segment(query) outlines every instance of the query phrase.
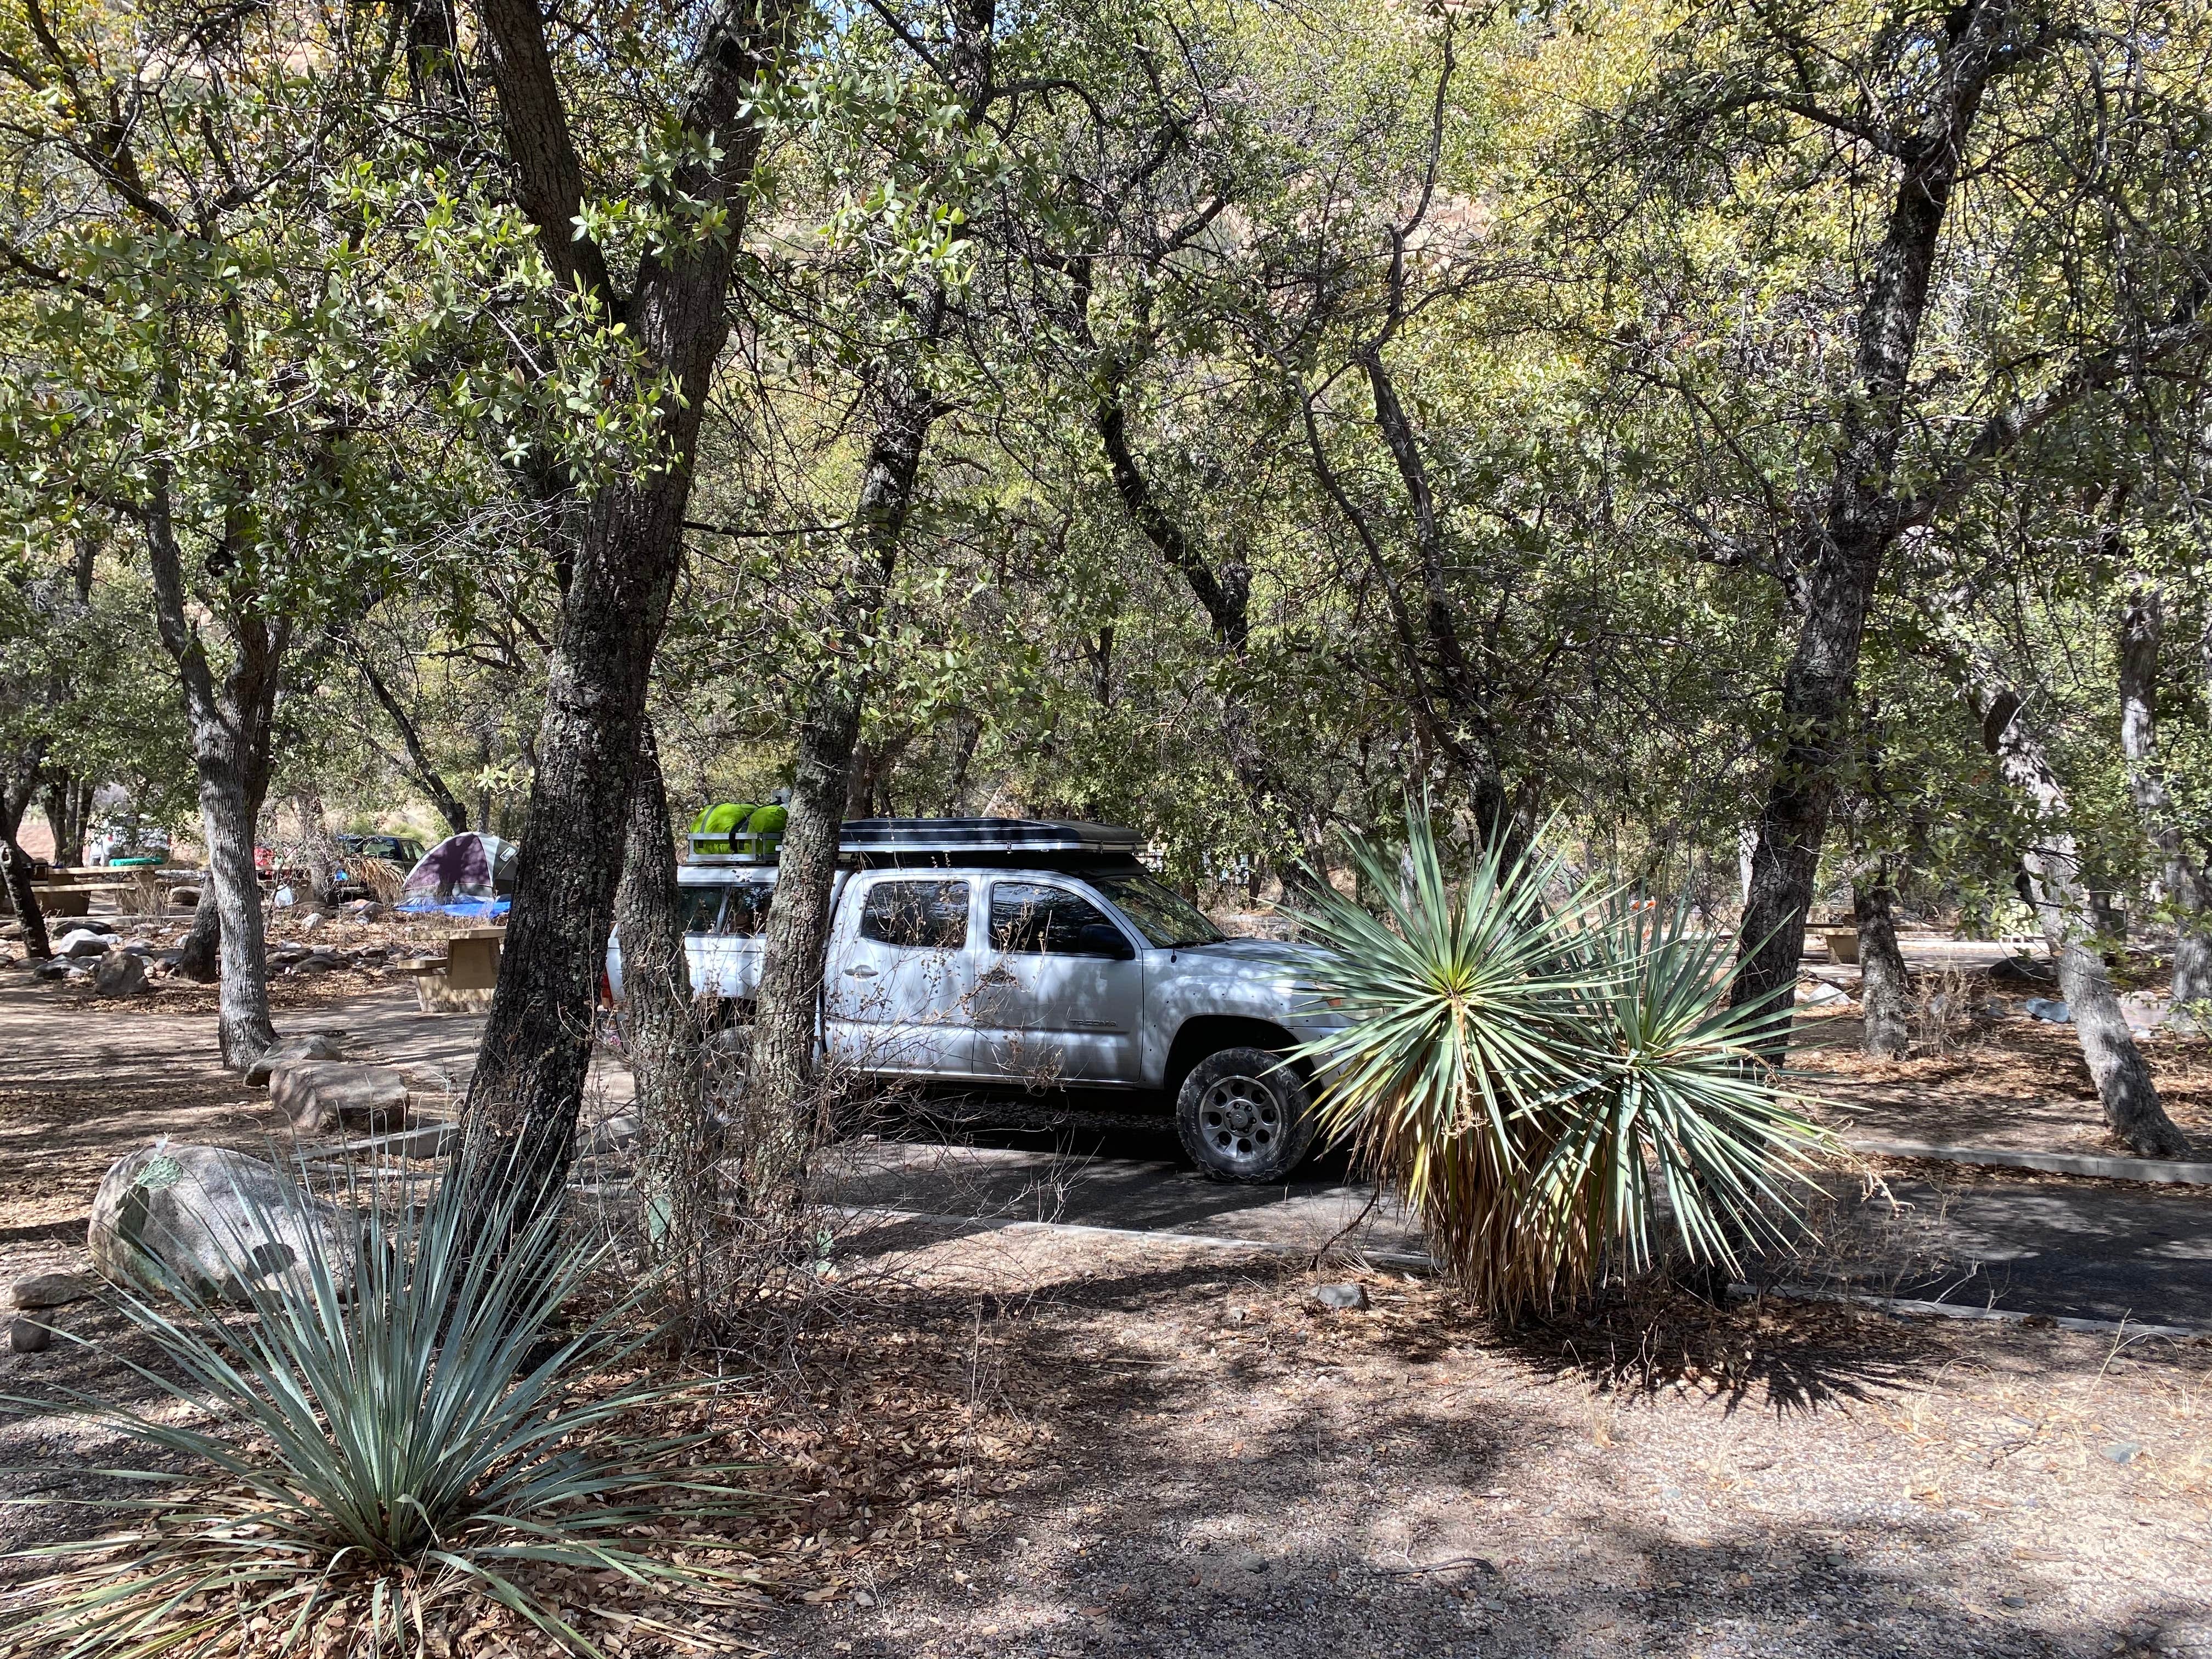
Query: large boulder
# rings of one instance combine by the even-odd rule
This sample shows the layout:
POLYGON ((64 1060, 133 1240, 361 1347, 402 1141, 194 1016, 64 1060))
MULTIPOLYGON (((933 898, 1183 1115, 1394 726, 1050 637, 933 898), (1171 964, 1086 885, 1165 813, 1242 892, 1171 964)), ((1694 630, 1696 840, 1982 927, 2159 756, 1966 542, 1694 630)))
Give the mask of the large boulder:
POLYGON ((100 997, 125 998, 134 994, 143 988, 146 979, 146 964, 143 957, 126 949, 109 951, 100 961, 94 973, 94 990, 100 997))
POLYGON ((341 1289, 350 1288, 356 1236, 343 1212, 311 1196, 275 1167, 235 1152, 215 1147, 159 1144, 125 1156, 108 1169, 94 1201, 88 1240, 94 1265, 106 1278, 170 1293, 180 1287, 194 1297, 247 1305, 289 1286, 303 1292, 313 1285, 308 1262, 319 1255, 341 1289))
POLYGON ((348 1118, 370 1119, 404 1114, 409 1096, 406 1086, 398 1072, 387 1066, 329 1060, 296 1060, 276 1066, 269 1075, 271 1103, 286 1116, 295 1133, 325 1133, 348 1118))
POLYGON ((105 933, 79 927, 63 935, 53 945, 53 956, 61 959, 89 957, 105 955, 111 946, 105 933))
POLYGON ((274 1070, 279 1066, 302 1061, 337 1060, 342 1051, 335 1042, 321 1033, 307 1033, 281 1037, 276 1045, 254 1060, 246 1069, 243 1080, 251 1086, 267 1085, 274 1070))

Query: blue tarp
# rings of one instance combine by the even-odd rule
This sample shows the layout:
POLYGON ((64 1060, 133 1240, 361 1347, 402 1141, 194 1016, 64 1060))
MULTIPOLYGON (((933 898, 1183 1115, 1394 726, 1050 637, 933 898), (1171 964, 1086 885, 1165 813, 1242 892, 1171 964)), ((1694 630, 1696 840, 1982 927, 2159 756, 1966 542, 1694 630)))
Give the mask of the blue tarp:
POLYGON ((486 900, 460 900, 441 905, 429 896, 403 902, 394 907, 397 911, 412 914, 442 914, 459 918, 477 920, 494 919, 506 916, 511 908, 511 900, 507 897, 486 900))

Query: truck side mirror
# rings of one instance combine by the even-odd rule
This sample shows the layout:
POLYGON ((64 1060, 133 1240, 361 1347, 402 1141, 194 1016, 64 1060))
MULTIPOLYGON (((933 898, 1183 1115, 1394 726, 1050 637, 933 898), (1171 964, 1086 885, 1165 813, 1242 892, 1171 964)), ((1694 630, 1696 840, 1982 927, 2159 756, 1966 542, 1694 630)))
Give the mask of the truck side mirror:
POLYGON ((1129 960, 1134 958, 1135 951, 1118 929, 1107 923, 1093 922, 1079 929, 1075 941, 1077 953, 1116 960, 1129 960))

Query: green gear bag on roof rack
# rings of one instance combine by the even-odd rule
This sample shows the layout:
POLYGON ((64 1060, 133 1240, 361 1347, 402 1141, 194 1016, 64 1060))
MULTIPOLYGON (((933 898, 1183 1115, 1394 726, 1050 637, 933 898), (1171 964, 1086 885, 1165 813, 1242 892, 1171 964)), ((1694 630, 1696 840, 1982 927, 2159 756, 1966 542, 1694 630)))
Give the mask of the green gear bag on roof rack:
MULTIPOLYGON (((692 836, 724 836, 744 828, 757 808, 749 804, 721 803, 705 807, 693 821, 690 830, 692 836)), ((726 840, 704 842, 695 840, 691 844, 696 852, 709 854, 728 854, 734 850, 726 840)))

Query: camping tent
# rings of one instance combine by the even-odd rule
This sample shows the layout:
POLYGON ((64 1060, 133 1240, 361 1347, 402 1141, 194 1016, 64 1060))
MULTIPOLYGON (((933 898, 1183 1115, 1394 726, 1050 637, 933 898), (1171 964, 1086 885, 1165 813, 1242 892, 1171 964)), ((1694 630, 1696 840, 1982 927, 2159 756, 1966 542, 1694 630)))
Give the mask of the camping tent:
POLYGON ((520 849, 515 844, 487 834, 465 831, 441 842, 428 850, 408 874, 402 885, 398 907, 404 909, 441 908, 459 904, 469 907, 469 914, 477 914, 512 890, 520 849))

